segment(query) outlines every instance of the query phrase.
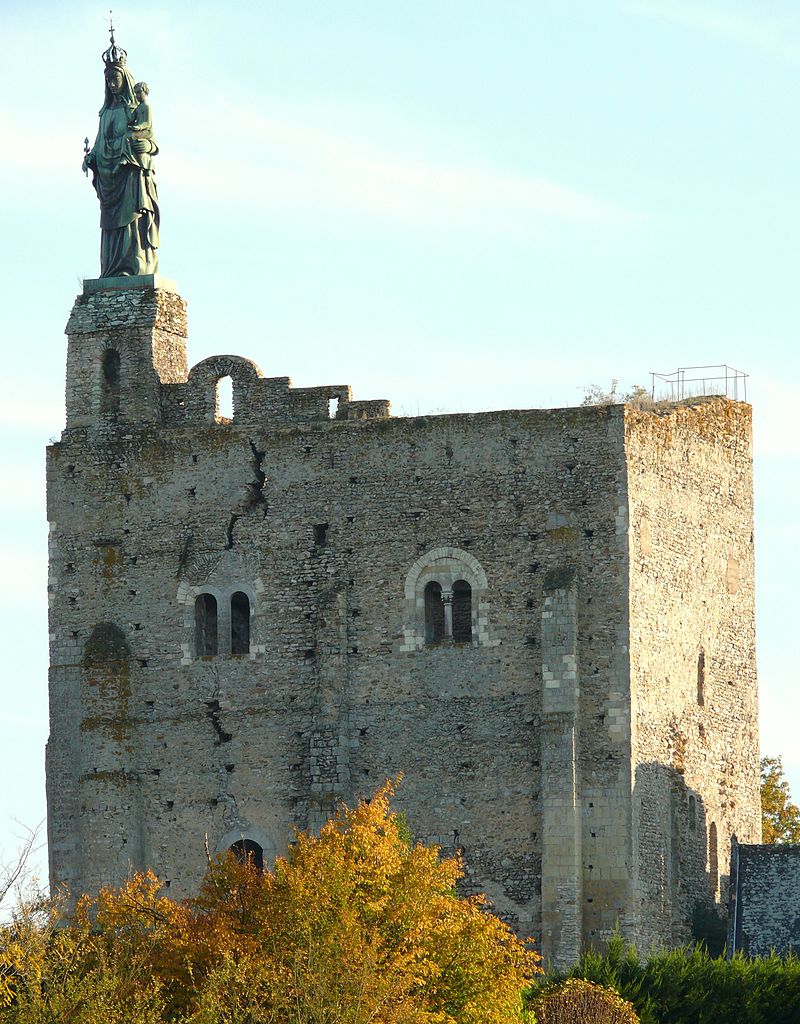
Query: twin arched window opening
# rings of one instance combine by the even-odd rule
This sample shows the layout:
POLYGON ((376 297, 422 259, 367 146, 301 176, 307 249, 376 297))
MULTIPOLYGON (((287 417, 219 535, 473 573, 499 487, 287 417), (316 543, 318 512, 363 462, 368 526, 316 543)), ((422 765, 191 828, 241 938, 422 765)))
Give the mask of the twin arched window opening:
POLYGON ((449 590, 444 590, 439 582, 431 581, 425 586, 424 595, 425 625, 425 642, 430 645, 451 641, 455 643, 469 643, 472 639, 472 588, 466 580, 461 579, 454 582, 449 590))
MULTIPOLYGON (((213 594, 205 592, 198 595, 195 601, 195 653, 197 657, 210 657, 220 654, 219 617, 218 602, 213 594)), ((238 591, 231 595, 229 606, 230 642, 229 651, 232 656, 245 655, 250 653, 250 599, 244 592, 238 591)))

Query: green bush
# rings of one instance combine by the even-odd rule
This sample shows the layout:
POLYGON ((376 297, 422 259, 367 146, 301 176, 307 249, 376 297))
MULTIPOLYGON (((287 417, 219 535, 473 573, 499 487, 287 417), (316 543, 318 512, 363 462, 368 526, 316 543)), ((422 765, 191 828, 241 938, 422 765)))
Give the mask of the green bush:
POLYGON ((537 1024, 639 1024, 639 1019, 632 1005, 612 990, 582 979, 571 978, 565 981, 541 989, 531 1001, 531 1008, 535 1013, 537 1024))
MULTIPOLYGON (((749 959, 738 954, 729 960, 724 956, 712 957, 704 947, 697 947, 654 953, 642 961, 634 947, 617 935, 611 939, 605 955, 592 950, 585 953, 569 974, 615 990, 633 1005, 642 1024, 798 1024, 800 1020, 800 958, 795 956, 749 959)), ((537 992, 535 988, 529 997, 534 1002, 537 992)))

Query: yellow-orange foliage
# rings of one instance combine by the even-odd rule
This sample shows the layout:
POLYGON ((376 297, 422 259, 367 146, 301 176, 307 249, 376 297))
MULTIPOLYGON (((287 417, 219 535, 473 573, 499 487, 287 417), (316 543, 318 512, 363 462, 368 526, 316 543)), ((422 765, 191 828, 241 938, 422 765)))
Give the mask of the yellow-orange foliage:
MULTIPOLYGON (((300 833, 287 856, 264 874, 230 856, 211 863, 198 897, 181 904, 160 895, 158 880, 150 873, 135 876, 121 889, 103 889, 96 898, 80 901, 75 925, 56 934, 72 951, 71 975, 101 978, 109 1007, 117 996, 132 1020, 159 1020, 201 1024, 497 1024, 519 1020, 522 1013, 521 992, 538 969, 538 957, 526 948, 501 921, 488 912, 483 897, 459 898, 453 888, 462 871, 458 859, 442 859, 437 848, 408 844, 388 803, 393 788, 387 783, 370 801, 342 811, 322 828, 319 838, 300 833), (130 989, 132 975, 137 975, 149 994, 140 1012, 130 989)), ((49 1016, 6 1016, 0 1009, 0 1020, 46 1020, 49 1016)))

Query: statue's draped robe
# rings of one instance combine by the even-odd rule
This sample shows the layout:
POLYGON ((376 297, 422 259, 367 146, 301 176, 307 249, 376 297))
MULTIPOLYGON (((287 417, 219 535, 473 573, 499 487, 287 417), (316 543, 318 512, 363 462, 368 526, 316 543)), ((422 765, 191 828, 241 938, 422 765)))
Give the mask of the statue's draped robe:
POLYGON ((155 274, 158 269, 159 226, 160 218, 152 158, 159 151, 154 140, 146 141, 141 145, 149 152, 134 153, 127 127, 133 112, 128 105, 122 102, 116 105, 104 107, 100 114, 98 136, 92 151, 94 158, 94 183, 101 205, 101 277, 155 274))

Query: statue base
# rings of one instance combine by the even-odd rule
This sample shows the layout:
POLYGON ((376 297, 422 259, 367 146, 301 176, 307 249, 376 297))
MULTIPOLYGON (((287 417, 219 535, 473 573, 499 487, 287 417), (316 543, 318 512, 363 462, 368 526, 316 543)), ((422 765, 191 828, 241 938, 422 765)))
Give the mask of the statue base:
POLYGON ((146 275, 109 277, 94 279, 83 279, 83 294, 86 295, 107 290, 158 289, 165 291, 177 293, 178 289, 175 281, 162 277, 157 274, 146 275))

